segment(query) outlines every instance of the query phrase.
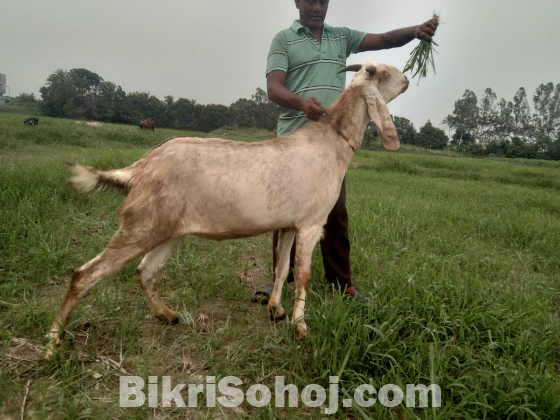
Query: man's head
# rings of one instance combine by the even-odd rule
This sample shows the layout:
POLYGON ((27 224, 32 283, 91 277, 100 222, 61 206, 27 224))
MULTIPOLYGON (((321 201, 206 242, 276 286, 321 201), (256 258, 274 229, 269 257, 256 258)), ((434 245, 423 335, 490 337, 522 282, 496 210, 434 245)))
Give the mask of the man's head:
POLYGON ((300 18, 299 20, 302 25, 307 27, 312 30, 320 29, 323 25, 328 10, 329 0, 295 0, 296 7, 299 11, 300 18))

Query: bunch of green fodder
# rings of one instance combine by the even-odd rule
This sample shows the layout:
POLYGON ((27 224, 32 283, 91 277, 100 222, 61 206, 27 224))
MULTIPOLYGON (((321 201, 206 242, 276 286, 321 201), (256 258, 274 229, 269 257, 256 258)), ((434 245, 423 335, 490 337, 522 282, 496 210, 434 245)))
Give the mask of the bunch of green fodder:
MULTIPOLYGON (((404 68, 403 72, 412 71, 412 79, 418 75, 419 75, 418 84, 421 77, 427 77, 428 67, 430 63, 432 67, 435 75, 436 72, 433 54, 435 50, 434 45, 437 46, 439 45, 433 41, 428 41, 423 39, 411 53, 410 57, 404 68)), ((434 13, 432 19, 437 25, 439 22, 439 15, 434 13)))

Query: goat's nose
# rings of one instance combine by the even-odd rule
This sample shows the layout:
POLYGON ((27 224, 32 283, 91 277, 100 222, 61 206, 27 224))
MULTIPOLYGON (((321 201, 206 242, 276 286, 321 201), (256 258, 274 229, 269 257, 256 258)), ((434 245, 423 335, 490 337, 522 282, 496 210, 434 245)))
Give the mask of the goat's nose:
POLYGON ((405 75, 405 79, 403 85, 404 85, 402 90, 401 93, 403 93, 408 89, 409 85, 409 81, 407 77, 405 75))

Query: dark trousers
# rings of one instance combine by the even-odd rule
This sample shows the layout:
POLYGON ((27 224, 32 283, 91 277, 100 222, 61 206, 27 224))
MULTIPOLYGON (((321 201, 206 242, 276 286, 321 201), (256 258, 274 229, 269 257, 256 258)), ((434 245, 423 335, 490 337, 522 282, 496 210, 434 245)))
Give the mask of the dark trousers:
MULTIPOLYGON (((325 271, 327 282, 336 286, 343 290, 352 286, 351 280, 350 259, 350 245, 348 233, 348 215, 346 207, 346 196, 345 177, 341 187, 340 194, 336 203, 328 217, 326 225, 324 227, 324 236, 320 243, 324 269, 325 271)), ((290 273, 288 276, 288 282, 294 282, 293 271, 295 256, 295 240, 291 250, 290 259, 290 273)), ((273 270, 274 274, 277 260, 275 251, 278 241, 278 231, 273 231, 273 270)))

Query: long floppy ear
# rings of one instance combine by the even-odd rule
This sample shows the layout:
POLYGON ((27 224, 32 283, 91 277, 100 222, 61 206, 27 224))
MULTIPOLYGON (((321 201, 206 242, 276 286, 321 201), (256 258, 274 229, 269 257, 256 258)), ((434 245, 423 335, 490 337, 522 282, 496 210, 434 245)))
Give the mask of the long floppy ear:
POLYGON ((384 147, 389 150, 395 150, 399 149, 400 145, 396 128, 392 120, 386 104, 380 93, 376 87, 371 86, 371 89, 366 98, 369 116, 373 120, 384 147))

